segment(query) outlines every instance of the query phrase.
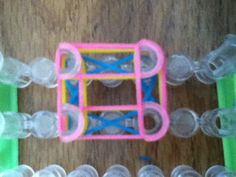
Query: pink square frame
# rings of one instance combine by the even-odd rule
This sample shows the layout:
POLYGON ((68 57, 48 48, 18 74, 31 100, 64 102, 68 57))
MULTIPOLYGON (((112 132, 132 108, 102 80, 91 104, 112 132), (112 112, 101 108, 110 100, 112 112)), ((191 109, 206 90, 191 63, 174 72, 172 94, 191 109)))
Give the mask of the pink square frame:
POLYGON ((155 141, 161 139, 167 132, 169 125, 169 118, 167 112, 167 96, 165 66, 165 57, 162 48, 154 42, 149 40, 144 39, 136 43, 132 44, 110 43, 60 43, 56 53, 56 69, 58 78, 57 99, 58 128, 59 138, 64 142, 69 142, 77 139, 82 140, 91 140, 106 139, 110 140, 125 139, 144 139, 147 141, 155 141), (135 79, 137 103, 133 105, 96 106, 89 106, 84 104, 84 97, 85 97, 83 88, 86 87, 84 80, 89 79, 111 79, 122 78, 125 80, 131 77, 135 79), (85 117, 85 112, 90 111, 116 111, 114 110, 120 111, 135 110, 138 112, 139 134, 137 135, 128 134, 114 135, 84 135, 85 117), (134 73, 113 73, 93 74, 83 73, 81 68, 82 60, 82 56, 80 51, 84 49, 95 50, 115 50, 134 49, 134 73), (79 81, 79 107, 73 106, 66 106, 72 111, 78 111, 78 126, 73 133, 67 135, 63 134, 63 127, 67 126, 63 112, 63 106, 62 97, 63 93, 62 82, 69 79, 75 79, 79 81), (142 98, 142 90, 141 79, 150 77, 156 74, 159 75, 160 104, 149 102, 143 103, 142 98), (162 127, 156 134, 145 134, 144 120, 144 109, 148 108, 154 109, 162 116, 162 127), (142 74, 141 67, 141 48, 148 48, 154 51, 158 59, 157 65, 150 71, 142 74), (62 51, 68 51, 74 56, 77 67, 78 65, 77 71, 68 73, 61 73, 62 59, 62 51))

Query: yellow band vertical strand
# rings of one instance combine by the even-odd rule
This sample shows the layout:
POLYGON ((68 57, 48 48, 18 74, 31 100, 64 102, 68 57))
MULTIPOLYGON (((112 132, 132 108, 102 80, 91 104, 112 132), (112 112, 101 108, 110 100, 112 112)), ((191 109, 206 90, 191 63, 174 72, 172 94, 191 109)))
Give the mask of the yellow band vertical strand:
MULTIPOLYGON (((84 106, 87 106, 87 80, 85 79, 83 79, 83 93, 79 93, 79 94, 83 94, 83 100, 84 106)), ((85 111, 84 109, 84 115, 83 113, 85 122, 84 129, 84 131, 85 133, 88 128, 88 121, 89 123, 88 115, 88 111, 85 111)), ((86 74, 86 66, 84 60, 82 60, 82 73, 85 74, 86 74)))
MULTIPOLYGON (((64 80, 60 81, 62 82, 62 93, 61 91, 62 97, 62 103, 64 106, 67 102, 67 95, 66 97, 67 93, 66 95, 67 91, 66 86, 66 81, 64 80)), ((66 62, 65 61, 65 57, 62 57, 62 66, 60 67, 65 68, 66 62)), ((67 118, 66 123, 66 128, 68 131, 69 127, 69 122, 67 118)))

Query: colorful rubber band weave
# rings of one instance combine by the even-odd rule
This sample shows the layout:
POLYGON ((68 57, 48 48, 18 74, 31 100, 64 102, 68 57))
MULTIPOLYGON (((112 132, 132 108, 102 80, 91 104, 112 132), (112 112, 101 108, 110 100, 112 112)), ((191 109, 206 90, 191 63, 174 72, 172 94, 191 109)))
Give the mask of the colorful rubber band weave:
POLYGON ((135 44, 124 44, 72 43, 62 43, 60 44, 56 54, 56 65, 58 77, 58 124, 58 129, 59 135, 62 141, 67 142, 77 139, 144 139, 147 141, 156 141, 165 135, 168 129, 169 121, 167 111, 167 96, 164 60, 164 55, 162 49, 154 42, 146 40, 142 40, 135 44), (129 80, 131 79, 135 81, 136 100, 136 104, 128 105, 110 105, 112 106, 102 105, 96 106, 87 104, 87 80, 129 80), (145 134, 144 119, 144 109, 153 109, 161 115, 162 121, 162 125, 159 131, 152 134, 145 134), (148 48, 155 53, 157 60, 156 66, 148 72, 141 72, 141 51, 148 48), (91 56, 90 54, 106 54, 108 57, 115 53, 121 53, 124 57, 113 62, 108 63, 100 59, 91 56), (100 130, 112 126, 122 130, 125 134, 112 135, 108 134, 97 134, 100 130), (124 115, 109 120, 97 114, 98 112, 121 111, 124 115), (127 127, 119 122, 126 120, 127 119, 137 119, 138 129, 127 127), (67 68, 68 57, 64 56, 65 50, 68 56, 74 60, 73 66, 77 66, 76 70, 70 72, 67 68), (121 66, 127 63, 133 63, 133 71, 124 70, 121 66), (97 126, 88 129, 88 124, 93 119, 101 123, 97 126), (72 112, 78 112, 79 116, 75 119, 70 115, 65 114, 71 111, 72 112), (153 91, 157 87, 159 91, 159 99, 154 98, 153 91), (96 67, 91 70, 87 71, 86 63, 89 63, 96 67), (64 110, 69 103, 69 106, 67 111, 64 110))

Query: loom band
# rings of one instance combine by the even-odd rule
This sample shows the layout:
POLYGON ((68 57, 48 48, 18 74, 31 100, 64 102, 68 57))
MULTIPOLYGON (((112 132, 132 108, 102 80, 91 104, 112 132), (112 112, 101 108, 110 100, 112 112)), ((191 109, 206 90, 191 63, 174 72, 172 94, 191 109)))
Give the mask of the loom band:
MULTIPOLYGON (((109 123, 112 122, 101 117, 91 114, 88 116, 92 118, 100 121, 104 123, 103 124, 92 129, 93 130, 87 131, 87 134, 91 134, 95 133, 95 132, 100 130, 109 126, 109 123)), ((116 127, 120 124, 113 123, 115 124, 111 124, 114 125, 116 127)))
POLYGON ((84 117, 82 112, 79 108, 75 106, 70 104, 63 105, 62 112, 59 112, 58 129, 59 136, 62 142, 69 142, 74 140, 81 136, 83 134, 84 130, 85 122, 84 117), (63 132, 63 128, 66 129, 67 127, 66 123, 68 118, 66 117, 69 117, 73 123, 72 119, 77 122, 77 125, 74 126, 74 130, 70 130, 66 131, 63 132))
POLYGON ((155 100, 152 95, 153 90, 148 88, 144 88, 143 90, 144 94, 144 96, 143 100, 146 101, 151 100, 155 100))
MULTIPOLYGON (((162 124, 160 129, 156 132, 152 134, 143 133, 145 134, 143 136, 146 141, 150 142, 158 140, 162 138, 167 132, 169 127, 169 123, 170 123, 168 115, 166 111, 163 107, 156 103, 152 102, 148 102, 144 103, 144 109, 151 109, 155 111, 159 114, 162 121, 162 124)), ((144 133, 145 131, 145 127, 141 127, 141 129, 144 133)))
MULTIPOLYGON (((119 60, 109 64, 109 68, 108 69, 107 67, 102 69, 105 71, 112 69, 110 68, 113 67, 113 68, 112 70, 118 73, 129 73, 129 72, 123 69, 118 67, 119 66, 132 60, 133 60, 133 56, 131 55, 126 57, 125 57, 119 60)), ((102 68, 98 68, 101 70, 102 68)), ((102 71, 98 71, 96 72, 100 72, 102 71)))
POLYGON ((78 86, 77 84, 74 88, 73 86, 68 79, 67 81, 66 79, 66 86, 69 91, 70 95, 70 98, 69 103, 72 104, 79 106, 78 105, 78 86))
POLYGON ((74 96, 70 98, 69 103, 75 105, 75 106, 79 106, 78 100, 78 96, 74 96))
POLYGON ((66 79, 66 86, 70 93, 75 92, 75 88, 68 79, 67 81, 66 79))
MULTIPOLYGON (((129 55, 119 60, 112 63, 114 65, 120 65, 128 62, 133 60, 133 55, 129 55)), ((84 56, 85 61, 87 61, 98 65, 102 65, 105 63, 103 62, 98 60, 90 57, 88 56, 84 56)))
POLYGON ((140 133, 136 130, 128 127, 123 126, 119 124, 113 125, 115 124, 103 124, 99 126, 98 126, 87 131, 86 132, 87 135, 91 135, 97 132, 98 131, 99 131, 107 127, 112 126, 120 129, 129 133, 137 135, 135 134, 139 134, 140 133))
POLYGON ((152 101, 153 102, 157 102, 157 101, 151 94, 147 99, 146 101, 145 99, 145 102, 152 101))
POLYGON ((157 102, 157 101, 154 97, 150 95, 151 96, 147 95, 149 96, 144 97, 143 102, 149 102, 149 101, 153 102, 157 102))
POLYGON ((110 70, 117 73, 128 73, 128 72, 120 68, 110 65, 108 66, 110 67, 102 68, 98 68, 88 72, 89 73, 93 74, 105 72, 105 71, 110 70))
MULTIPOLYGON (((118 67, 116 66, 119 66, 132 60, 133 60, 133 55, 130 55, 125 57, 121 59, 119 59, 119 60, 112 63, 108 64, 109 65, 108 67, 104 68, 103 67, 104 71, 110 70, 109 69, 114 71, 118 73, 129 73, 129 72, 118 67), (113 68, 113 69, 111 68, 112 66, 113 68)), ((102 72, 100 71, 95 71, 98 72, 102 72)), ((103 68, 99 68, 100 70, 103 68)), ((107 64, 107 63, 105 63, 103 64, 107 64)))
POLYGON ((87 131, 86 130, 86 134, 90 135, 95 133, 96 132, 101 130, 107 127, 112 126, 123 130, 132 134, 139 134, 139 132, 137 130, 127 127, 124 126, 116 123, 116 124, 109 121, 101 125, 91 129, 87 131))
POLYGON ((118 67, 116 66, 118 66, 125 63, 130 61, 133 60, 133 56, 131 55, 128 56, 123 58, 119 60, 109 64, 107 63, 102 62, 88 56, 84 56, 85 61, 87 61, 95 64, 100 66, 100 68, 95 69, 87 73, 99 73, 109 70, 111 70, 118 73, 128 73, 128 72, 118 67))
POLYGON ((147 96, 148 94, 151 100, 157 102, 154 100, 156 100, 152 95, 152 94, 157 82, 157 77, 155 76, 154 75, 151 79, 149 86, 147 83, 147 88, 148 88, 147 92, 147 96))
POLYGON ((77 48, 74 46, 68 43, 60 43, 58 48, 56 52, 56 71, 59 78, 63 79, 68 78, 72 78, 77 74, 78 74, 81 68, 82 60, 82 58, 77 48), (68 71, 66 71, 66 69, 61 68, 62 64, 62 57, 63 52, 68 52, 68 53, 73 55, 74 62, 75 62, 72 68, 68 69, 68 71))
POLYGON ((152 95, 152 91, 147 91, 144 96, 144 100, 146 98, 147 99, 148 98, 152 98, 153 96, 152 95))
POLYGON ((77 98, 78 100, 78 89, 75 89, 75 91, 71 93, 70 97, 74 99, 77 98), (77 92, 76 93, 76 91, 77 91, 77 92))
POLYGON ((104 129, 104 128, 112 126, 120 129, 129 133, 134 134, 138 134, 140 133, 136 130, 132 128, 123 126, 124 125, 117 124, 113 124, 109 122, 108 123, 101 125, 96 128, 96 132, 97 131, 104 129))
POLYGON ((108 68, 107 70, 109 70, 109 69, 114 71, 114 67, 110 64, 105 63, 102 61, 100 61, 96 59, 86 56, 84 56, 84 59, 89 62, 91 62, 95 64, 100 66, 102 68, 95 69, 87 73, 99 73, 103 71, 106 71, 106 67, 107 68, 108 68))
POLYGON ((70 99, 69 103, 75 105, 75 106, 79 106, 78 97, 78 95, 72 95, 70 99))
POLYGON ((95 114, 91 114, 88 116, 94 119, 98 120, 104 123, 103 125, 99 126, 98 125, 99 129, 96 128, 96 131, 98 131, 106 127, 110 126, 114 126, 118 128, 122 128, 120 129, 127 131, 131 133, 130 130, 133 132, 137 130, 132 129, 128 127, 125 127, 117 123, 119 122, 126 119, 132 117, 130 118, 134 118, 134 116, 137 116, 137 112, 136 111, 132 111, 120 117, 110 121, 98 116, 94 115, 95 114))
POLYGON ((94 63, 95 64, 100 66, 104 66, 104 63, 101 61, 96 59, 89 56, 84 55, 83 58, 86 62, 94 63))
POLYGON ((77 86, 74 90, 75 91, 70 92, 70 97, 74 99, 72 100, 77 99, 78 101, 78 94, 79 90, 77 86))
POLYGON ((111 70, 118 73, 129 73, 129 72, 121 68, 117 67, 118 66, 122 65, 123 64, 133 60, 133 55, 129 55, 129 56, 123 58, 110 64, 109 65, 109 69, 108 67, 104 68, 100 68, 96 71, 92 71, 95 72, 99 72, 97 73, 104 71, 102 72, 109 70, 111 70), (111 68, 112 66, 113 68, 113 69, 111 68))
POLYGON ((111 120, 111 121, 101 117, 94 115, 90 115, 91 118, 98 120, 106 124, 106 123, 110 122, 115 124, 119 122, 128 118, 130 118, 130 117, 125 115, 117 118, 113 120, 111 120))
MULTIPOLYGON (((134 118, 134 116, 137 116, 137 111, 132 111, 128 112, 128 113, 113 120, 110 121, 117 121, 118 122, 124 120, 128 118, 134 118)), ((89 118, 90 117, 97 120, 102 121, 108 121, 108 120, 99 116, 93 114, 89 114, 89 118)))
POLYGON ((153 101, 156 102, 156 100, 152 95, 152 91, 147 90, 149 91, 145 92, 143 100, 145 102, 149 101, 153 101))
POLYGON ((113 65, 113 63, 110 64, 102 62, 104 64, 100 65, 100 68, 97 68, 93 70, 88 72, 89 73, 94 73, 92 74, 97 73, 99 73, 104 72, 108 70, 111 70, 118 73, 128 73, 128 72, 120 68, 117 68, 119 67, 113 65))
POLYGON ((155 76, 154 76, 150 78, 150 84, 147 84, 145 81, 145 79, 142 80, 142 86, 144 94, 144 102, 151 101, 157 102, 156 101, 156 100, 152 95, 152 93, 157 81, 157 77, 155 76))
POLYGON ((120 59, 119 60, 114 62, 113 64, 118 66, 126 63, 133 60, 133 55, 129 55, 125 57, 120 59))
POLYGON ((157 80, 158 75, 154 76, 151 78, 151 84, 153 87, 154 88, 156 86, 157 80))
POLYGON ((77 103, 79 102, 77 102, 78 100, 78 95, 73 93, 70 95, 70 101, 69 102, 74 104, 77 103))
POLYGON ((143 102, 146 102, 150 100, 151 101, 157 102, 156 101, 156 99, 152 96, 152 92, 147 92, 144 96, 143 100, 145 101, 143 102))
POLYGON ((71 92, 70 97, 69 103, 72 104, 79 106, 78 105, 78 94, 72 93, 71 92))
POLYGON ((152 91, 154 91, 150 89, 146 87, 146 88, 143 89, 144 95, 144 97, 148 97, 152 96, 152 91))
POLYGON ((142 79, 142 87, 144 87, 146 89, 153 90, 156 85, 157 79, 156 75, 155 77, 154 75, 153 77, 145 79, 142 79), (149 84, 145 82, 147 80, 150 79, 150 83, 149 84))
MULTIPOLYGON (((141 54, 142 50, 146 51, 143 49, 149 49, 155 53, 157 61, 155 67, 153 67, 150 71, 146 72, 142 72, 141 70, 141 77, 144 78, 148 78, 153 76, 159 72, 162 68, 164 65, 164 59, 165 59, 163 50, 159 45, 154 42, 149 40, 144 39, 140 41, 139 40, 138 45, 140 49, 140 58, 141 56, 141 54)), ((141 58, 139 59, 141 60, 141 58)))
POLYGON ((69 103, 72 104, 79 106, 78 105, 78 97, 79 87, 77 83, 76 86, 73 86, 69 80, 66 80, 66 88, 68 89, 70 96, 70 98, 69 103))

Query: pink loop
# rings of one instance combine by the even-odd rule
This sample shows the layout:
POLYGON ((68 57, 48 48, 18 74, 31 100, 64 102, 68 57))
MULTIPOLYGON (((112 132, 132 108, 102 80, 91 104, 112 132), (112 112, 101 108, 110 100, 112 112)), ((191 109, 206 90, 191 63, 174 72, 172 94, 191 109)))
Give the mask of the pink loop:
MULTIPOLYGON (((155 141, 160 139, 167 133, 169 126, 169 118, 167 113, 165 109, 164 110, 162 106, 161 106, 156 103, 152 102, 146 102, 144 105, 144 109, 148 109, 146 108, 152 109, 158 112, 161 116, 162 120, 162 124, 161 129, 157 132, 153 134, 144 134, 144 139, 149 142, 155 141)), ((144 127, 141 128, 145 129, 144 127)))
POLYGON ((80 54, 78 49, 74 46, 68 43, 60 43, 58 48, 56 52, 56 67, 57 75, 58 77, 63 76, 63 77, 72 78, 79 72, 81 68, 82 58, 80 54), (63 50, 67 51, 73 54, 75 58, 75 66, 79 67, 77 68, 77 72, 73 73, 60 73, 61 67, 61 51, 63 51, 63 50))
POLYGON ((58 122, 58 126, 59 136, 61 140, 61 141, 66 142, 70 142, 77 139, 83 134, 84 130, 85 122, 83 114, 81 110, 77 107, 73 105, 68 104, 64 105, 66 106, 66 110, 73 112, 78 112, 78 123, 77 127, 74 132, 70 135, 64 136, 62 133, 62 131, 61 127, 66 127, 65 122, 62 118, 63 113, 60 113, 59 119, 58 122))
MULTIPOLYGON (((138 46, 139 44, 140 50, 141 52, 141 48, 144 47, 150 48, 155 53, 157 57, 157 63, 155 67, 150 71, 146 72, 142 72, 142 78, 147 78, 151 77, 155 75, 162 69, 164 62, 164 53, 162 49, 159 45, 154 42, 149 40, 144 39, 140 41, 139 40, 138 46)), ((141 53, 140 54, 141 56, 141 53)))

